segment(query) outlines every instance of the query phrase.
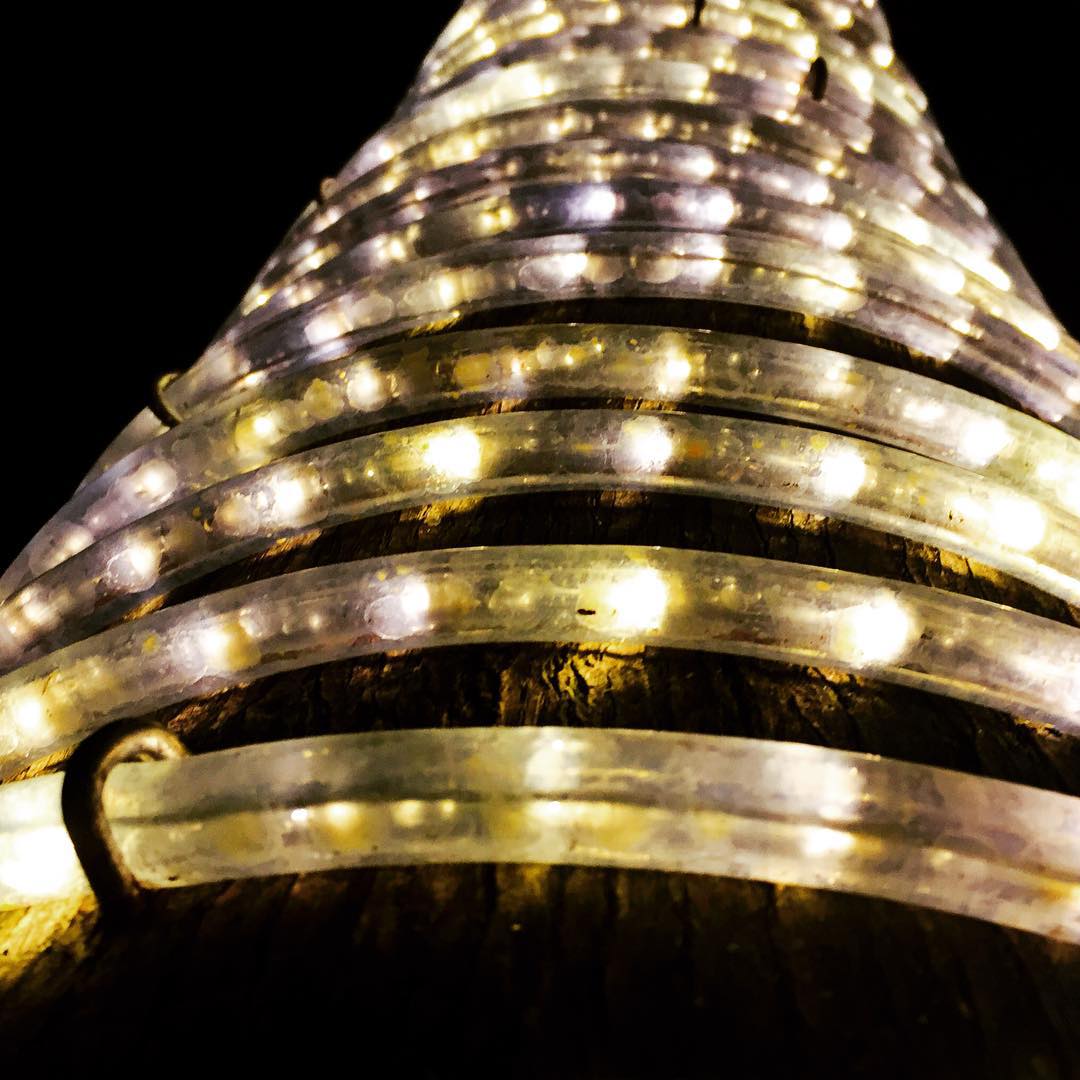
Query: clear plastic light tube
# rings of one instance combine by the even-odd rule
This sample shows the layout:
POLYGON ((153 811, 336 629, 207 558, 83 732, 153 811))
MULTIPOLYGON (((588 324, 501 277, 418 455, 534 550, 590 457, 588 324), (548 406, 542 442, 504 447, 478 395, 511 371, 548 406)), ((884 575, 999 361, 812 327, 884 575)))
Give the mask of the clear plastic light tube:
POLYGON ((457 419, 365 436, 299 454, 213 487, 149 515, 80 552, 0 604, 0 664, 9 669, 44 651, 71 643, 181 583, 300 532, 444 499, 568 489, 636 489, 748 501, 832 516, 959 552, 1025 580, 1071 603, 1080 604, 1080 519, 1052 510, 1002 484, 914 454, 847 437, 794 426, 708 416, 595 409, 510 413, 457 419))
MULTIPOLYGON (((514 862, 624 867, 718 875, 865 894, 974 917, 1068 941, 1080 942, 1080 799, 925 766, 806 745, 729 737, 614 730, 491 728, 359 734, 270 743, 169 762, 118 765, 106 785, 105 806, 128 865, 147 886, 175 887, 217 880, 362 866, 479 862, 514 862)), ((80 894, 87 887, 61 820, 59 774, 0 786, 0 905, 9 907, 80 894)))
POLYGON ((866 193, 851 181, 826 181, 809 165, 791 165, 761 153, 626 137, 614 142, 594 137, 556 145, 517 146, 484 155, 483 163, 467 162, 440 169, 434 177, 423 172, 386 193, 376 186, 349 187, 317 211, 303 235, 274 254, 246 296, 241 315, 258 311, 264 319, 283 288, 346 252, 353 266, 361 256, 369 272, 418 253, 431 254, 448 241, 447 229, 468 230, 477 238, 501 234, 529 218, 554 211, 557 221, 603 225, 634 220, 696 228, 712 224, 717 231, 744 229, 805 239, 850 255, 856 247, 878 261, 895 253, 912 274, 954 296, 967 287, 967 272, 1000 291, 1009 276, 991 267, 992 242, 954 236, 951 221, 926 218, 927 244, 921 244, 894 200, 866 193), (503 170, 512 180, 496 187, 490 183, 493 170, 503 170), (568 196, 561 196, 556 185, 573 185, 568 196), (581 173, 604 177, 582 183, 581 173), (539 194, 551 197, 534 211, 539 194), (353 250, 362 240, 367 249, 353 250))
POLYGON ((725 299, 827 317, 871 331, 976 375, 1069 432, 1080 431, 1080 350, 1054 318, 981 203, 961 181, 915 83, 895 61, 884 23, 844 5, 814 8, 756 1, 729 8, 711 4, 697 26, 688 26, 691 4, 591 4, 554 0, 540 11, 522 0, 483 11, 466 5, 455 21, 473 28, 439 44, 395 119, 365 144, 325 191, 327 202, 298 221, 225 331, 196 365, 165 390, 170 405, 183 416, 206 407, 248 375, 279 365, 309 366, 379 337, 522 301, 532 293, 552 299, 595 295, 725 299), (665 177, 648 165, 648 144, 684 144, 673 156, 689 174, 665 177), (814 59, 829 63, 829 92, 820 100, 805 89, 814 59), (457 188, 448 168, 467 183, 457 188))
MULTIPOLYGON (((735 409, 804 422, 865 437, 983 473, 1073 517, 1080 515, 1080 443, 1047 425, 979 397, 920 376, 821 349, 728 334, 629 326, 584 325, 527 327, 452 334, 374 349, 285 378, 256 380, 243 393, 187 421, 130 454, 84 486, 38 534, 0 579, 0 592, 9 593, 111 533, 218 483, 342 434, 437 410, 508 400, 582 399, 639 399, 735 409)), ((56 620, 29 595, 30 617, 47 633, 56 620)), ((0 617, 0 639, 8 637, 8 652, 21 647, 23 632, 0 617)))
POLYGON ((746 556, 643 547, 550 545, 443 550, 320 567, 257 582, 144 616, 32 662, 0 679, 0 766, 7 775, 28 761, 69 744, 108 721, 149 711, 279 672, 373 652, 488 642, 607 642, 723 652, 854 671, 1047 721, 1072 734, 1080 733, 1080 630, 985 601, 862 575, 746 556))
MULTIPOLYGON (((712 167, 720 184, 730 181, 741 161, 750 176, 759 176, 765 186, 766 160, 777 170, 771 187, 790 198, 813 206, 832 205, 834 196, 865 208, 876 223, 899 222, 915 211, 926 222, 932 245, 956 252, 971 270, 1003 284, 1019 267, 1018 259, 986 217, 985 209, 964 184, 946 181, 940 172, 923 162, 901 168, 894 162, 856 154, 825 131, 817 143, 806 143, 806 127, 777 125, 751 131, 752 115, 742 109, 706 109, 668 101, 651 103, 582 101, 567 105, 544 105, 498 117, 463 123, 448 133, 417 145, 353 181, 343 178, 323 205, 311 205, 261 274, 315 241, 321 231, 365 203, 398 193, 420 201, 436 191, 461 168, 480 173, 486 165, 516 176, 515 156, 542 145, 555 160, 581 163, 577 172, 585 177, 598 152, 602 175, 616 155, 635 153, 641 145, 651 146, 658 158, 673 157, 671 163, 647 167, 646 176, 679 168, 684 178, 703 179, 712 167), (988 265, 996 258, 1004 264, 995 273, 988 265)), ((1038 305, 1044 303, 1022 270, 1015 284, 1038 305)))
MULTIPOLYGON (((180 415, 188 415, 253 373, 276 367, 306 368, 378 338, 439 323, 449 317, 544 300, 564 300, 595 296, 725 300, 825 317, 887 337, 989 383, 1066 430, 1079 430, 1075 398, 1080 398, 1080 370, 1071 356, 1055 357, 1019 340, 1015 333, 998 332, 973 304, 942 295, 932 303, 903 293, 885 276, 864 280, 861 265, 838 254, 774 240, 695 232, 637 231, 594 233, 572 232, 536 239, 486 241, 447 255, 400 264, 371 279, 315 297, 280 320, 254 330, 250 336, 219 340, 192 369, 169 385, 165 396, 180 415), (972 319, 986 325, 974 333, 972 319)), ((1030 325, 1046 342, 1061 341, 1060 331, 1041 314, 1030 325)))

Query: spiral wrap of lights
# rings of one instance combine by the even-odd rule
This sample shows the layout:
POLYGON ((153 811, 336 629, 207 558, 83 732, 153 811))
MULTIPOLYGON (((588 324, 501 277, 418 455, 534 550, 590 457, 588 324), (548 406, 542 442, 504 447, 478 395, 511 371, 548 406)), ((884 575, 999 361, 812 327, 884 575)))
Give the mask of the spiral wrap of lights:
MULTIPOLYGON (((873 4, 843 0, 717 0, 693 23, 693 4, 653 0, 467 2, 435 45, 402 107, 307 208, 202 359, 161 392, 180 422, 169 431, 146 413, 135 420, 0 580, 0 766, 7 777, 106 723, 293 668, 392 649, 489 642, 615 642, 724 652, 858 671, 1080 732, 1080 421, 1080 349, 1058 323, 977 198, 962 182, 873 4), (300 533, 440 500, 562 489, 664 491, 802 510, 954 551, 1027 583, 1060 602, 1055 619, 903 582, 746 556, 638 547, 556 545, 435 551, 305 570, 143 614, 179 586, 300 533), (591 298, 689 299, 801 314, 902 346, 917 371, 813 345, 729 332, 603 322, 514 325, 519 305, 591 298), (820 101, 804 87, 814 58, 828 62, 828 92, 820 101), (479 312, 512 325, 445 330, 479 312), (962 374, 967 390, 930 377, 946 369, 962 374)), ((390 862, 506 860, 637 866, 751 877, 891 897, 1080 942, 1080 802, 1065 795, 832 750, 724 737, 546 730, 429 732, 276 743, 176 762, 118 767, 106 803, 127 859, 148 885, 390 862), (229 789, 237 769, 266 779, 257 796, 229 789)), ((58 776, 0 785, 0 905, 25 904, 86 889, 59 817, 58 776)))

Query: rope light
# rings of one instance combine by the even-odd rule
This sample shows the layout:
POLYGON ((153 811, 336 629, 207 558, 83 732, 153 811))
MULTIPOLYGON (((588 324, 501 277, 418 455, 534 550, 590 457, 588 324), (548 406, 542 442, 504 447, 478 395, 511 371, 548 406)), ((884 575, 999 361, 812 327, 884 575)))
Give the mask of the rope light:
POLYGON ((345 563, 282 575, 144 616, 18 668, 0 680, 0 765, 10 771, 32 757, 60 748, 105 723, 288 669, 386 650, 484 642, 615 642, 702 649, 857 671, 1059 724, 1073 734, 1080 728, 1080 630, 988 602, 857 574, 752 557, 666 549, 588 544, 446 550, 345 563))
MULTIPOLYGON (((576 864, 687 871, 842 890, 970 915, 1073 942, 1080 941, 1080 802, 1058 794, 943 770, 813 746, 738 738, 612 730, 496 729, 404 731, 283 741, 166 762, 117 765, 107 783, 105 807, 127 867, 148 886, 173 887, 223 879, 354 866, 491 861, 576 864)), ((0 906, 12 906, 77 894, 88 888, 60 816, 60 775, 0 786, 0 906)))
MULTIPOLYGON (((154 439, 81 488, 0 579, 0 588, 10 591, 126 525, 229 478, 344 433, 445 409, 507 400, 635 398, 734 409, 811 423, 900 447, 1007 482, 1075 518, 1080 514, 1080 448, 1076 440, 1010 409, 921 376, 822 349, 733 335, 636 326, 545 326, 447 335, 363 352, 295 376, 254 379, 241 393, 154 439)), ((0 615, 0 638, 11 656, 25 635, 0 615)), ((32 591, 23 601, 38 607, 32 591)))
MULTIPOLYGON (((114 441, 72 496, 0 578, 0 772, 8 778, 110 724, 280 672, 389 650, 506 642, 609 643, 699 650, 822 666, 907 685, 1080 734, 1080 370, 1080 353, 954 164, 872 1, 469 0, 436 43, 397 115, 320 189, 202 357, 188 371, 158 381, 151 404, 114 441), (1055 619, 902 581, 742 555, 626 545, 483 547, 404 554, 300 570, 152 611, 174 589, 298 534, 435 501, 560 489, 644 490, 772 505, 841 520, 967 556, 1061 600, 1055 619), (636 300, 735 304, 766 327, 801 318, 802 341, 859 341, 874 359, 742 333, 618 323, 636 300), (604 322, 568 323, 558 305, 595 299, 604 322)), ((337 867, 431 862, 534 861, 721 874, 891 898, 1080 943, 1080 799, 909 763, 765 740, 604 730, 400 731, 281 742, 112 770, 96 836, 147 887, 337 867)), ((0 783, 0 906, 78 895, 88 887, 63 822, 60 775, 0 783)), ((174 744, 142 730, 131 746, 174 744)))
MULTIPOLYGON (((825 514, 954 550, 1020 577, 1072 603, 1080 603, 1080 519, 1051 510, 1003 485, 919 456, 820 431, 747 420, 593 409, 507 414, 452 420, 367 436, 296 455, 210 488, 117 530, 37 580, 0 609, 10 635, 30 644, 54 625, 60 628, 49 637, 54 646, 82 637, 101 607, 123 612, 179 583, 270 545, 283 536, 442 499, 581 488, 650 490, 743 500, 825 514)), ((33 650, 24 647, 16 661, 25 661, 33 650)))

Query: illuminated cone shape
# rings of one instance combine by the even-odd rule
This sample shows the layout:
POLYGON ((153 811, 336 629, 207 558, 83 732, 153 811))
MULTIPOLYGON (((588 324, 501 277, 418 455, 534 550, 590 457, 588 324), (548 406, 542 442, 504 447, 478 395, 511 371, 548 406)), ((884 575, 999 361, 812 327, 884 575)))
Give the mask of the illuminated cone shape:
MULTIPOLYGON (((409 650, 525 643, 658 647, 828 670, 842 685, 902 687, 1005 726, 1034 721, 1046 740, 1080 735, 1080 417, 1080 349, 1056 320, 978 198, 962 181, 874 6, 843 0, 677 2, 511 1, 466 4, 437 41, 399 113, 320 191, 205 354, 118 438, 86 482, 5 573, 0 611, 0 758, 9 777, 113 720, 163 711, 175 721, 198 699, 320 665, 409 650), (707 551, 606 525, 596 543, 535 536, 536 521, 469 537, 376 558, 345 558, 317 541, 394 512, 440 533, 437 503, 473 513, 475 497, 606 492, 620 500, 694 498, 894 540, 907 553, 891 574, 741 547, 707 551), (982 598, 945 573, 968 558, 977 566, 982 598)), ((574 729, 420 732, 278 742, 170 764, 121 766, 113 795, 124 852, 141 880, 160 886, 359 865, 486 861, 648 867, 826 888, 903 901, 1080 942, 1080 803, 1059 791, 785 741, 574 729)), ((87 887, 59 819, 59 775, 0 787, 0 903, 11 906, 78 894, 87 887)))

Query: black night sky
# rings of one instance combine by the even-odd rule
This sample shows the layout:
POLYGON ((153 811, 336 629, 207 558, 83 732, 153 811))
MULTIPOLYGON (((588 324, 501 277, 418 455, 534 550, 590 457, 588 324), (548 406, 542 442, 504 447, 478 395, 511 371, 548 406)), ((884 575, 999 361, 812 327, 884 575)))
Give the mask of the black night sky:
MULTIPOLYGON (((6 455, 7 515, 0 560, 5 566, 48 515, 58 508, 108 441, 145 402, 155 376, 191 365, 324 176, 335 173, 355 148, 391 114, 428 47, 457 4, 450 0, 415 0, 411 3, 354 5, 348 18, 325 6, 247 9, 260 27, 228 27, 186 14, 103 14, 41 13, 34 33, 23 38, 31 73, 9 89, 9 253, 13 257, 1 451, 6 455)), ((1074 28, 1056 25, 1065 3, 1010 5, 999 18, 993 5, 923 0, 884 0, 898 52, 920 81, 963 173, 1010 235, 1053 308, 1074 333, 1080 332, 1080 305, 1074 288, 1080 193, 1067 156, 1076 152, 1077 56, 1074 28)))

